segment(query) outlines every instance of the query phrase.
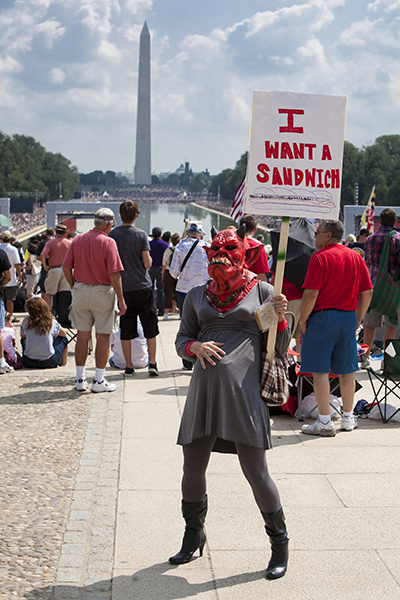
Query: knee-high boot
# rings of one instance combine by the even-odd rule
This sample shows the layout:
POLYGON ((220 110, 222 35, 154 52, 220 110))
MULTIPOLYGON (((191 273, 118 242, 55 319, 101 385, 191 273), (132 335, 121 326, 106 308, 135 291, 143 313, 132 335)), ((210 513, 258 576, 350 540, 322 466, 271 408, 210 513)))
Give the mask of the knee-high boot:
POLYGON ((264 519, 266 532, 270 539, 272 552, 266 573, 266 579, 270 580, 279 578, 284 576, 287 570, 288 554, 288 538, 282 506, 279 510, 271 514, 261 512, 264 519))
POLYGON ((186 524, 181 550, 174 556, 168 559, 171 564, 183 564, 189 562, 193 556, 194 552, 199 549, 201 557, 203 553, 203 548, 206 540, 206 536, 203 529, 207 510, 207 494, 201 502, 186 502, 182 499, 182 514, 185 520, 186 524))

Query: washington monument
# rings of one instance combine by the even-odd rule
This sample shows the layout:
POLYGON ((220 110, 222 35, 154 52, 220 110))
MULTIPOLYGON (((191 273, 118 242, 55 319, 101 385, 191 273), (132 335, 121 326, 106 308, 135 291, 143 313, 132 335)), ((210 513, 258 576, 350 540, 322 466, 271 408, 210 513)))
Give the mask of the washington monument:
POLYGON ((140 37, 139 60, 138 91, 137 115, 136 150, 135 173, 135 184, 146 185, 151 185, 151 101, 150 90, 151 86, 150 81, 150 34, 145 21, 140 37))

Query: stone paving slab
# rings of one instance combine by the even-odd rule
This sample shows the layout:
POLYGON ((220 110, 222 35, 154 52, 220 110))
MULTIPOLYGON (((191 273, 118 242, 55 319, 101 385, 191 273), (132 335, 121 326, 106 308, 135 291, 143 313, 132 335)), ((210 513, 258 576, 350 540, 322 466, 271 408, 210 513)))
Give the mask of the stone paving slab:
POLYGON ((399 600, 399 587, 375 551, 360 551, 356 553, 347 551, 316 551, 304 552, 292 551, 290 569, 285 577, 277 581, 269 582, 262 578, 266 564, 264 552, 230 552, 212 552, 212 561, 217 591, 219 600, 240 600, 244 598, 254 600, 264 600, 269 597, 278 600, 286 600, 291 597, 300 600, 313 600, 319 598, 325 600, 343 599, 358 600, 375 600, 379 598, 390 598, 390 600, 399 600))
POLYGON ((65 376, 53 371, 50 378, 43 372, 22 371, 1 376, 0 405, 0 517, 1 525, 0 548, 1 565, 0 569, 1 593, 3 598, 29 598, 29 590, 42 587, 41 598, 51 597, 51 587, 56 579, 64 532, 68 521, 75 480, 83 447, 88 417, 91 409, 91 397, 78 396, 69 386, 65 387, 65 376))
MULTIPOLYGON (((0 474, 0 558, 0 599, 55 600, 165 600, 197 598, 212 600, 254 599, 263 598, 309 600, 368 599, 383 597, 400 600, 400 510, 398 499, 400 424, 361 420, 359 430, 327 439, 311 438, 300 433, 301 423, 287 416, 274 415, 272 427, 275 448, 267 454, 269 466, 280 491, 287 518, 291 550, 290 567, 286 578, 272 583, 263 579, 270 547, 250 489, 239 468, 236 456, 212 455, 208 479, 210 506, 207 522, 208 539, 203 557, 181 566, 169 565, 167 557, 179 550, 183 529, 180 507, 181 450, 176 445, 177 430, 191 374, 184 371, 172 345, 179 320, 161 321, 158 354, 160 377, 151 379, 145 370, 138 371, 133 378, 124 381, 121 371, 107 369, 107 378, 118 385, 115 394, 79 394, 73 390, 74 371, 72 353, 67 367, 49 372, 24 370, 0 378, 0 459, 5 467, 0 474)), ((371 400, 371 390, 365 372, 356 374, 363 386, 356 397, 371 400)), ((93 355, 88 361, 88 376, 92 375, 93 355)))
MULTIPOLYGON (((174 599, 205 598, 220 599, 294 598, 302 600, 321 598, 325 600, 375 598, 384 595, 392 599, 400 599, 399 579, 396 573, 400 534, 396 479, 399 473, 399 425, 360 420, 359 430, 328 439, 310 438, 301 433, 301 423, 285 415, 274 415, 272 429, 275 449, 267 453, 269 466, 280 491, 286 514, 291 544, 290 568, 286 577, 276 582, 268 582, 263 578, 269 554, 269 545, 259 512, 235 456, 213 454, 208 471, 209 510, 206 525, 208 539, 202 558, 197 557, 187 565, 175 566, 168 564, 167 557, 179 548, 184 525, 180 515, 179 479, 182 460, 174 451, 177 418, 182 411, 191 374, 172 370, 170 385, 157 385, 150 391, 146 385, 146 394, 151 397, 146 428, 146 402, 131 404, 126 414, 121 466, 120 501, 117 518, 116 549, 112 600, 147 598, 174 599), (385 507, 379 505, 379 485, 389 491, 385 507), (163 406, 159 422, 154 423, 153 401, 163 406), (143 464, 127 464, 131 457, 141 453, 143 464), (176 394, 177 407, 167 401, 176 394), (388 523, 380 525, 383 509, 388 523), (367 493, 368 478, 374 490, 367 493)), ((356 398, 372 399, 366 372, 357 374, 363 385, 356 398)), ((163 346, 169 337, 162 330, 163 346)))

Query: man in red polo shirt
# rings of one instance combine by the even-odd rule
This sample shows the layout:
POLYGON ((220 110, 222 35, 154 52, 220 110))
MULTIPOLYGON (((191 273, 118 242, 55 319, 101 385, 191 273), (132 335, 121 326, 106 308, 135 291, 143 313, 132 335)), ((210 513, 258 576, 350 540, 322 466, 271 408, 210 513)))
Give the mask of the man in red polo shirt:
POLYGON ((339 376, 343 407, 341 430, 350 431, 357 427, 357 421, 352 412, 353 408, 355 384, 354 371, 358 370, 356 330, 368 308, 372 294, 372 285, 365 262, 357 253, 341 244, 343 233, 343 224, 338 220, 325 220, 320 223, 315 234, 317 251, 311 257, 303 287, 304 291, 299 322, 303 336, 301 352, 301 362, 302 372, 312 372, 319 417, 313 425, 303 425, 302 432, 306 434, 332 437, 336 433, 334 424, 331 420, 329 400, 330 395, 329 372, 339 376))
POLYGON ((66 279, 63 271, 62 264, 72 241, 65 237, 67 227, 60 223, 56 228, 56 238, 47 241, 39 257, 47 274, 44 285, 46 292, 42 294, 43 299, 47 302, 48 306, 52 309, 53 297, 57 292, 65 291, 69 291, 70 287, 66 279))
POLYGON ((72 242, 63 263, 64 274, 72 290, 72 302, 69 315, 73 326, 78 331, 75 349, 76 377, 75 387, 79 392, 88 389, 85 374, 85 366, 88 353, 88 346, 93 325, 96 329, 96 346, 95 355, 96 365, 95 374, 91 388, 92 392, 115 391, 115 384, 109 384, 104 375, 109 353, 110 335, 115 328, 117 315, 116 296, 118 300, 119 310, 118 316, 127 312, 122 290, 121 275, 123 267, 115 240, 108 236, 115 223, 114 214, 109 208, 101 208, 95 213, 94 228, 86 233, 78 235, 72 242))

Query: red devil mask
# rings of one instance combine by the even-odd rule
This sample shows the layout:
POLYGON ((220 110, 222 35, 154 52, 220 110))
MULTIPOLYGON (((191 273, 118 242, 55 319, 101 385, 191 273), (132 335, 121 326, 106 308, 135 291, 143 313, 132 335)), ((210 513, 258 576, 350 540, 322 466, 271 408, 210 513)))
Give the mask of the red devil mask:
POLYGON ((208 257, 209 263, 208 272, 212 280, 209 285, 211 291, 218 295, 226 294, 234 291, 246 284, 247 282, 254 274, 250 273, 247 269, 258 257, 263 246, 261 245, 250 248, 247 241, 244 237, 244 228, 237 230, 228 229, 221 231, 214 236, 211 247, 204 247, 208 257))

